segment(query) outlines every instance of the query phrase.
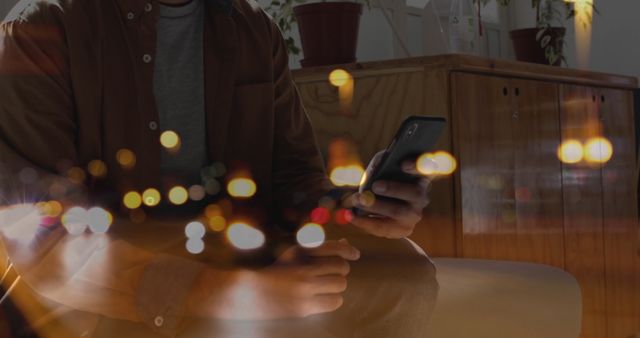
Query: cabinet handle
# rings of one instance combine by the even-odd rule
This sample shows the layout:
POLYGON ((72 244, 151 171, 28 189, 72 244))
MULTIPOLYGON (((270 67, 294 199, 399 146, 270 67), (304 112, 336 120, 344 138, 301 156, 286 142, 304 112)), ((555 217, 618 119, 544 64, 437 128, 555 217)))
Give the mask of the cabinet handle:
POLYGON ((520 92, 519 88, 515 88, 515 94, 516 96, 520 96, 520 92))
POLYGON ((605 96, 603 95, 601 95, 601 102, 604 103, 605 103, 605 96))
POLYGON ((505 86, 503 89, 503 96, 507 96, 508 94, 508 90, 505 86))
POLYGON ((596 96, 594 93, 592 96, 592 101, 595 102, 596 102, 596 96))

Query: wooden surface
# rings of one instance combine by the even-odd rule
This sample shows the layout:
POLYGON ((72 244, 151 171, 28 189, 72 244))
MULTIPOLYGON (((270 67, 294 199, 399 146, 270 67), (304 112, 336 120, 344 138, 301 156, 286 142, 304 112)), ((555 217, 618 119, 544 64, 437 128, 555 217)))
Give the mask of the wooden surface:
MULTIPOLYGON (((605 274, 603 239, 603 224, 601 174, 600 165, 587 165, 581 162, 574 164, 563 164, 562 170, 564 205, 565 257, 566 270, 576 277, 581 286, 583 297, 583 338, 590 338, 606 337, 605 296, 605 274)), ((591 100, 595 90, 588 87, 572 85, 562 85, 560 89, 562 141, 576 140, 584 144, 589 138, 601 135, 596 103, 591 100)))
POLYGON ((446 117, 450 123, 437 148, 449 151, 458 159, 459 167, 455 175, 437 181, 430 196, 432 201, 413 237, 431 256, 485 258, 536 262, 563 268, 576 277, 582 289, 584 314, 582 338, 631 338, 640 333, 640 230, 638 225, 637 172, 631 89, 639 86, 636 78, 539 65, 458 55, 441 56, 341 65, 355 78, 352 110, 346 115, 340 108, 337 89, 327 82, 328 73, 337 67, 325 67, 295 71, 294 75, 323 149, 336 137, 348 137, 358 148, 358 153, 364 165, 377 150, 385 148, 402 119, 410 114, 446 117), (613 142, 614 155, 606 164, 589 163, 584 160, 576 164, 561 163, 556 152, 562 141, 574 139, 584 144, 592 138, 602 136, 613 142))
POLYGON ((454 71, 460 71, 504 76, 514 78, 536 79, 556 82, 580 84, 595 86, 632 89, 638 87, 638 80, 634 77, 608 74, 572 69, 498 59, 490 59, 466 55, 454 54, 370 62, 301 69, 292 71, 297 83, 321 81, 326 81, 326 77, 330 71, 336 68, 343 68, 352 73, 355 77, 376 76, 381 73, 392 73, 408 67, 421 68, 433 68, 442 67, 454 71))
POLYGON ((599 89, 596 94, 602 123, 603 135, 612 142, 614 153, 612 159, 602 167, 603 207, 606 292, 607 332, 609 337, 624 337, 632 332, 640 332, 640 271, 636 265, 640 259, 637 237, 638 233, 637 195, 635 185, 630 183, 637 180, 635 166, 636 150, 633 143, 628 143, 635 138, 634 125, 627 121, 633 121, 631 106, 633 107, 632 92, 623 90, 599 89))

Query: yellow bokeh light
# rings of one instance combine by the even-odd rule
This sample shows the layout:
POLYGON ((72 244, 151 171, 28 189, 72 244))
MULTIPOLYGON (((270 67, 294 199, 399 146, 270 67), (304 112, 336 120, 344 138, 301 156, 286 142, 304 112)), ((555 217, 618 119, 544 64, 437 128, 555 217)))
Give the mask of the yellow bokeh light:
POLYGON ((220 216, 214 216, 210 218, 209 217, 208 223, 209 227, 211 230, 216 232, 220 232, 224 230, 226 226, 226 221, 224 217, 220 216))
POLYGON ((156 206, 160 203, 161 199, 161 195, 159 191, 158 190, 153 188, 149 188, 144 191, 142 197, 142 202, 146 205, 150 207, 152 207, 156 206))
POLYGON ((256 192, 257 188, 255 183, 253 180, 246 178, 235 178, 230 181, 227 186, 227 190, 230 195, 234 197, 243 198, 248 198, 253 196, 256 192))
POLYGON ((438 151, 434 153, 426 153, 420 156, 416 162, 416 168, 418 172, 424 175, 451 175, 457 168, 457 160, 449 153, 445 151, 438 151))
POLYGON ((142 203, 142 199, 141 195, 137 192, 133 191, 129 191, 131 192, 126 193, 123 198, 123 203, 127 208, 131 209, 135 209, 140 207, 142 203))
POLYGON ((223 214, 222 208, 219 205, 215 204, 209 204, 205 209, 205 216, 208 218, 212 218, 216 216, 222 216, 223 214))
POLYGON ((325 239, 325 232, 322 226, 318 224, 314 223, 307 223, 297 231, 296 236, 297 241, 302 247, 311 248, 319 247, 324 243, 325 239))
POLYGON ((161 134, 160 138, 160 142, 162 146, 170 150, 174 150, 180 147, 180 138, 176 132, 172 131, 168 130, 170 131, 165 131, 161 134))
POLYGON ((437 165, 438 174, 443 175, 450 175, 456 170, 457 166, 457 161, 452 155, 447 152, 443 151, 439 151, 434 154, 433 159, 437 165))
POLYGON ((116 159, 119 164, 124 168, 126 169, 130 169, 134 167, 136 163, 136 157, 134 153, 130 150, 128 149, 120 149, 116 154, 116 159))
POLYGON ((605 163, 609 161, 612 157, 613 153, 613 148, 611 142, 605 138, 601 137, 596 137, 588 141, 584 147, 584 156, 587 161, 597 163, 605 163))
POLYGON ((561 144, 558 149, 557 154, 558 157, 563 163, 572 164, 580 162, 584 156, 584 149, 582 145, 579 141, 575 140, 567 140, 561 144))
POLYGON ((87 166, 87 168, 88 172, 93 176, 98 178, 106 176, 107 172, 107 168, 104 162, 99 160, 91 160, 87 166))
POLYGON ((235 222, 228 227, 226 232, 226 236, 229 242, 235 247, 242 250, 247 250, 256 249, 264 245, 265 241, 265 237, 263 233, 259 230, 245 223, 241 222, 235 222))
POLYGON ((332 71, 329 75, 329 81, 333 86, 340 87, 346 85, 351 79, 351 75, 346 71, 342 69, 337 69, 332 71))
POLYGON ((189 195, 187 190, 184 187, 180 186, 176 186, 169 190, 168 197, 170 202, 176 205, 181 205, 185 203, 188 199, 189 195))
POLYGON ((365 172, 363 167, 359 165, 349 165, 347 166, 339 166, 333 169, 330 174, 330 179, 333 184, 340 187, 345 186, 351 186, 356 187, 360 185, 363 179, 365 172))
POLYGON ((58 217, 61 215, 63 208, 59 201, 54 201, 44 202, 45 201, 36 203, 36 207, 40 212, 43 216, 52 217, 58 217))

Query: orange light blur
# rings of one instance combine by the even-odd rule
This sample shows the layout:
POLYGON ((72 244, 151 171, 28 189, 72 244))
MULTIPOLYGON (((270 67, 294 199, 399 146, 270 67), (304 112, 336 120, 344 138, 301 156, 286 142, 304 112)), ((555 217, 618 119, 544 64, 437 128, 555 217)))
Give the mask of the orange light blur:
POLYGON ((78 167, 72 167, 67 171, 67 175, 70 181, 74 183, 79 184, 83 183, 86 178, 86 175, 83 169, 78 167))
POLYGON ((575 29, 576 55, 577 64, 579 68, 587 68, 589 65, 591 42, 592 30, 593 6, 592 5, 595 0, 566 0, 564 2, 573 3, 575 14, 574 23, 575 29))
POLYGON ((123 202, 124 206, 130 209, 135 209, 140 207, 142 203, 142 199, 141 195, 137 192, 135 191, 131 191, 127 193, 126 193, 123 198, 123 202))
POLYGON ((333 184, 340 187, 346 186, 350 186, 355 187, 359 186, 365 173, 364 168, 360 165, 350 165, 346 166, 339 166, 333 169, 330 174, 330 179, 333 184))
POLYGON ((229 194, 233 197, 240 198, 247 198, 251 197, 255 194, 257 189, 256 185, 254 181, 248 178, 235 178, 230 181, 227 186, 227 190, 229 194))
POLYGON ((224 230, 226 226, 226 221, 224 217, 220 216, 214 216, 210 218, 209 217, 208 223, 209 227, 211 230, 216 232, 220 232, 224 230))
POLYGON ((35 204, 37 208, 43 216, 54 217, 58 217, 61 215, 63 207, 62 206, 58 201, 50 201, 48 202, 39 202, 35 204))
POLYGON ((172 188, 171 188, 168 193, 168 198, 170 202, 176 205, 181 205, 185 203, 188 199, 189 196, 187 191, 184 187, 180 186, 176 186, 172 188))
POLYGON ((134 153, 130 150, 128 149, 120 149, 116 154, 116 159, 119 164, 125 169, 130 169, 134 167, 136 163, 136 157, 134 153))
POLYGON ((158 190, 153 188, 149 188, 144 191, 142 197, 142 202, 146 205, 150 207, 152 207, 156 206, 160 203, 161 199, 161 195, 159 191, 158 190))
POLYGON ((256 249, 264 245, 265 241, 265 236, 261 231, 243 222, 236 222, 227 227, 226 236, 228 240, 235 248, 243 250, 249 250, 256 249))
POLYGON ((580 162, 584 157, 584 149, 582 145, 579 141, 575 140, 565 140, 559 147, 557 153, 558 158, 564 163, 569 164, 574 164, 580 162))
POLYGON ((613 147, 610 141, 603 137, 597 137, 589 140, 584 147, 584 155, 585 159, 589 162, 598 163, 606 163, 612 158, 613 154, 613 147))
POLYGON ((296 239, 299 245, 303 247, 309 248, 313 248, 321 246, 325 241, 325 232, 323 228, 320 224, 312 223, 307 223, 297 231, 296 235, 296 239))
POLYGON ((107 168, 104 162, 99 160, 91 160, 87 166, 87 169, 90 174, 91 175, 95 177, 100 178, 106 176, 107 172, 107 168))

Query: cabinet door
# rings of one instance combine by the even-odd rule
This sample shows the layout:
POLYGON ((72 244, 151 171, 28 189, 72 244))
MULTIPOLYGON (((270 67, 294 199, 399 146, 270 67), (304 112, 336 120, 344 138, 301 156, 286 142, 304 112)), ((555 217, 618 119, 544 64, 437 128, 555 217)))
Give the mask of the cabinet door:
POLYGON ((523 80, 513 80, 512 85, 512 92, 515 97, 515 109, 514 139, 515 153, 514 180, 516 212, 518 260, 533 262, 564 268, 564 252, 561 165, 557 155, 557 150, 560 143, 560 133, 558 99, 558 85, 550 82, 523 80))
POLYGON ((640 276, 637 265, 639 259, 638 234, 637 197, 636 157, 632 94, 629 90, 601 89, 596 97, 599 103, 604 136, 611 142, 613 154, 610 160, 603 165, 602 172, 605 262, 606 272, 606 297, 607 329, 609 338, 626 338, 640 332, 640 313, 637 308, 640 304, 640 276))
POLYGON ((509 79, 457 73, 454 102, 454 116, 458 117, 458 149, 461 162, 460 183, 461 222, 463 237, 463 254, 467 257, 502 259, 534 262, 564 267, 561 173, 561 168, 556 152, 560 139, 557 85, 545 82, 509 79))
MULTIPOLYGON (((565 260, 566 270, 576 277, 581 287, 583 306, 582 337, 606 338, 605 304, 605 293, 603 231, 603 207, 601 166, 597 164, 587 164, 583 159, 574 164, 567 160, 562 166, 565 243, 565 260)), ((583 145, 589 140, 602 134, 601 125, 598 115, 598 108, 595 102, 595 90, 588 87, 572 85, 561 85, 561 129, 563 145, 570 141, 576 141, 583 145)), ((575 155, 574 151, 569 151, 570 155, 575 155)))
POLYGON ((459 157, 460 165, 458 182, 460 192, 457 196, 459 232, 462 236, 462 256, 472 258, 513 259, 517 257, 516 246, 517 232, 513 189, 514 175, 514 150, 513 141, 514 126, 512 98, 509 94, 509 79, 505 78, 462 73, 452 73, 452 117, 454 121, 454 148, 459 157))

